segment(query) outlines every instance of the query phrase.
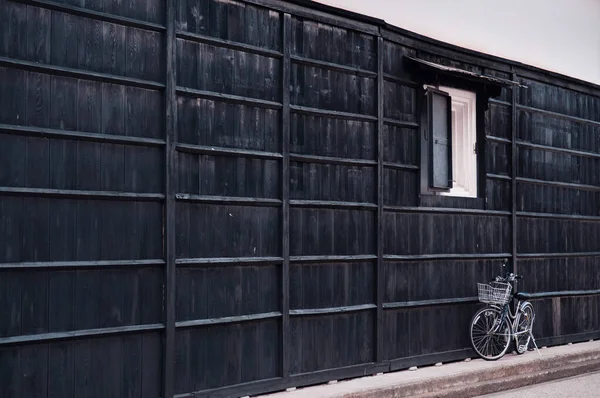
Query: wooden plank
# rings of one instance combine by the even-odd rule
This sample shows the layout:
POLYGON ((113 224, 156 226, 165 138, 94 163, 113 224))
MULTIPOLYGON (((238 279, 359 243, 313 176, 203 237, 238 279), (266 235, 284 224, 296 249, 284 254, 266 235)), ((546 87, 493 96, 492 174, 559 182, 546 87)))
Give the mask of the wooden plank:
POLYGON ((600 121, 591 120, 556 112, 546 110, 528 106, 520 104, 517 104, 517 109, 546 115, 582 123, 596 126, 600 126, 600 121))
POLYGON ((159 24, 141 21, 136 19, 125 17, 89 9, 60 3, 52 1, 42 0, 10 0, 44 9, 51 10, 92 19, 143 29, 159 32, 165 32, 165 27, 159 24))
MULTIPOLYGON (((517 273, 518 251, 518 234, 517 199, 517 160, 518 155, 517 138, 518 134, 517 127, 517 88, 513 87, 511 91, 512 96, 511 99, 511 175, 511 238, 512 260, 512 272, 516 274, 517 273)), ((516 81, 518 76, 514 73, 512 75, 512 80, 516 81)))
POLYGON ((354 74, 358 76, 373 78, 377 78, 377 73, 372 71, 366 70, 356 67, 348 66, 319 60, 311 59, 311 58, 294 55, 291 58, 294 63, 303 65, 319 67, 325 69, 354 74))
POLYGON ((120 200, 147 201, 161 201, 166 197, 162 194, 109 191, 68 190, 59 189, 25 188, 9 187, 0 187, 0 196, 13 196, 28 197, 51 198, 78 199, 97 199, 120 200))
POLYGON ((368 310, 377 308, 377 304, 360 304, 362 305, 345 306, 341 307, 325 308, 303 309, 290 309, 290 316, 307 316, 322 315, 344 313, 348 313, 368 310))
POLYGON ((198 154, 219 155, 241 157, 247 157, 261 159, 282 159, 283 155, 279 153, 239 149, 198 145, 184 144, 176 144, 176 151, 182 152, 198 154))
POLYGON ((164 329, 164 325, 160 324, 149 324, 147 325, 139 325, 104 328, 89 329, 72 331, 34 334, 0 338, 0 346, 20 345, 27 344, 78 339, 84 337, 117 335, 144 332, 164 329))
POLYGON ((512 212, 506 211, 487 210, 477 209, 468 209, 448 207, 449 208, 441 207, 423 207, 401 206, 385 206, 384 210, 389 212, 404 213, 423 213, 446 214, 480 215, 485 216, 510 216, 512 212))
POLYGON ((249 105, 252 106, 269 109, 281 109, 282 104, 278 102, 265 100, 243 96, 237 95, 227 94, 211 91, 201 90, 177 86, 176 93, 180 95, 190 96, 196 98, 203 98, 226 102, 229 103, 249 105))
POLYGON ((205 257, 201 258, 178 258, 175 264, 188 266, 193 265, 213 265, 220 266, 224 265, 257 264, 278 264, 283 262, 283 257, 211 257, 205 257))
POLYGON ((331 164, 341 165, 356 166, 376 166, 377 162, 373 160, 361 159, 351 159, 335 157, 325 156, 312 155, 298 154, 294 153, 289 155, 291 161, 300 162, 310 163, 331 164))
POLYGON ((284 56, 281 52, 265 48, 224 39, 208 36, 201 34, 178 30, 176 34, 177 38, 195 42, 209 44, 211 45, 249 53, 275 58, 281 58, 284 56))
POLYGON ((388 309, 404 308, 425 307, 436 306, 440 305, 463 304, 475 303, 479 301, 478 297, 464 297, 462 298, 434 299, 430 300, 409 301, 401 302, 389 302, 383 303, 383 308, 388 309))
POLYGON ((384 236, 385 232, 384 219, 384 115, 384 83, 384 45, 382 37, 378 37, 377 42, 378 75, 377 80, 377 104, 378 114, 377 143, 377 161, 378 165, 377 172, 377 226, 376 230, 377 238, 376 293, 376 306, 377 310, 376 319, 375 351, 376 355, 376 362, 382 362, 383 358, 384 340, 384 320, 383 316, 384 286, 384 236))
POLYGON ((176 328, 188 328, 206 326, 229 324, 237 324, 243 322, 250 322, 259 320, 272 319, 282 317, 282 313, 275 311, 274 312, 254 314, 243 315, 227 317, 204 319, 185 321, 176 322, 176 328))
POLYGON ((328 201, 318 200, 290 200, 290 205, 295 207, 310 208, 336 208, 353 209, 357 209, 374 210, 378 208, 378 205, 373 203, 359 202, 328 201))
POLYGON ((291 15, 286 13, 283 17, 282 45, 283 51, 282 74, 282 157, 282 253, 283 260, 282 271, 282 340, 281 344, 282 354, 282 374, 284 379, 289 378, 291 357, 290 342, 290 242, 290 126, 290 91, 289 86, 291 79, 291 15))
POLYGON ((161 266, 165 264, 163 259, 146 259, 144 260, 103 260, 97 261, 93 260, 87 261, 48 261, 26 262, 16 262, 0 263, 0 269, 5 270, 25 270, 48 269, 52 270, 69 269, 107 268, 115 267, 116 268, 130 267, 135 268, 143 268, 151 266, 161 266))
POLYGON ((177 229, 176 224, 176 206, 175 195, 177 187, 177 156, 176 152, 177 132, 177 85, 176 76, 177 67, 176 26, 176 0, 167 0, 165 4, 166 10, 166 59, 165 121, 165 196, 164 247, 165 262, 164 305, 165 328, 163 352, 162 373, 162 397, 172 397, 174 393, 175 370, 174 368, 176 321, 176 240, 177 229))
POLYGON ((491 259, 502 259, 510 257, 511 253, 473 253, 459 254, 454 253, 450 254, 426 254, 404 255, 390 255, 388 254, 384 256, 384 260, 389 261, 417 261, 440 260, 444 259, 459 260, 491 259))
POLYGON ((282 200, 266 198, 246 197, 232 197, 209 195, 194 195, 177 193, 175 196, 176 200, 193 202, 198 203, 210 203, 217 204, 222 203, 253 206, 263 206, 278 207, 282 205, 282 200))
POLYGON ((316 116, 325 116, 333 118, 338 118, 351 120, 364 121, 377 121, 377 117, 365 114, 352 113, 348 112, 337 111, 327 110, 316 108, 297 105, 291 105, 290 107, 293 112, 298 113, 316 116))

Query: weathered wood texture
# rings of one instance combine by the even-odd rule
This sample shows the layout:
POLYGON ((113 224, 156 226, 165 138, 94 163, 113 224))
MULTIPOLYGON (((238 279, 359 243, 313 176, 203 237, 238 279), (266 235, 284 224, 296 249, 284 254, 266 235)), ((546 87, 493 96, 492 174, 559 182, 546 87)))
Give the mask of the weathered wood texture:
POLYGON ((524 278, 522 289, 549 295, 535 299, 537 336, 547 345, 600 337, 599 287, 600 229, 600 89, 590 85, 449 46, 362 20, 279 0, 194 0, 133 2, 0 0, 0 243, 0 397, 42 396, 125 397, 244 395, 470 356, 466 327, 477 305, 476 282, 487 281, 500 271, 499 259, 513 255, 524 278), (505 89, 489 105, 480 126, 484 134, 484 195, 481 204, 459 199, 420 198, 419 87, 403 61, 406 55, 506 78, 514 72, 527 89, 505 89))

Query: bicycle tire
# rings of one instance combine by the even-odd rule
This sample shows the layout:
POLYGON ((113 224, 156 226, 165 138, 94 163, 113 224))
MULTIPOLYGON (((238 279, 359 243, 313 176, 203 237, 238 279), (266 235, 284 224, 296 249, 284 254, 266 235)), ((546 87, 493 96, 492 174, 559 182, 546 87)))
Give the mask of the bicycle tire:
POLYGON ((496 333, 490 334, 488 333, 493 326, 498 317, 500 317, 502 313, 500 309, 493 307, 486 307, 477 311, 473 316, 470 323, 469 333, 471 346, 477 355, 485 360, 491 361, 498 360, 506 354, 512 340, 511 328, 507 318, 505 316, 496 333))
MULTIPOLYGON (((519 314, 515 322, 517 326, 517 332, 525 330, 530 330, 533 326, 534 317, 535 315, 533 307, 530 302, 526 302, 520 307, 519 314), (522 322, 522 318, 525 316, 526 319, 522 322)), ((520 335, 515 335, 515 344, 516 352, 520 355, 526 352, 528 348, 531 341, 531 335, 528 333, 520 335)))

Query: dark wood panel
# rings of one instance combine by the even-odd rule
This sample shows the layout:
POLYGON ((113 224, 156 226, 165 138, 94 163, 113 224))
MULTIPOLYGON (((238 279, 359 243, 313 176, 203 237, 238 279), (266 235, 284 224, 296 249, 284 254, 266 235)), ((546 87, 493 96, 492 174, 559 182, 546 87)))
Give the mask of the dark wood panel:
POLYGON ((87 132, 153 138, 159 138, 163 136, 161 121, 163 117, 160 112, 155 111, 162 103, 160 93, 156 91, 131 87, 126 88, 112 84, 24 71, 0 67, 0 80, 8 83, 2 85, 0 89, 1 104, 0 123, 75 130, 87 132), (52 88, 58 88, 56 103, 52 88))
POLYGON ((182 321, 217 318, 251 314, 275 312, 280 310, 280 303, 281 287, 279 282, 281 277, 280 265, 261 265, 240 264, 242 265, 217 267, 211 266, 199 268, 179 266, 177 273, 177 297, 176 301, 177 321, 182 321))
POLYGON ((442 306, 408 309, 388 310, 384 311, 384 338, 383 347, 384 359, 389 360, 403 358, 407 358, 407 362, 410 363, 410 357, 417 357, 423 355, 470 348, 468 333, 463 331, 468 329, 468 325, 472 316, 478 308, 479 304, 458 304, 456 305, 442 306))
POLYGON ((149 148, 110 144, 79 142, 71 140, 55 140, 42 138, 15 136, 0 134, 0 186, 11 187, 24 187, 56 189, 131 192, 161 192, 163 188, 163 157, 161 148, 149 148))
POLYGON ((215 388, 279 376, 279 366, 281 359, 281 354, 279 345, 281 340, 279 322, 275 320, 203 327, 195 329, 178 330, 176 335, 175 372, 175 393, 185 393, 215 388))
POLYGON ((356 159, 374 159, 376 143, 375 123, 316 116, 292 113, 290 124, 290 151, 294 153, 356 159))
POLYGON ((597 154, 600 153, 600 126, 589 124, 545 114, 520 109, 518 112, 518 138, 531 143, 549 146, 558 148, 578 150, 597 154))
POLYGON ((300 255, 338 255, 371 254, 376 253, 375 242, 375 231, 376 223, 375 215, 372 211, 350 210, 309 209, 291 208, 290 213, 290 252, 291 256, 300 255))
POLYGON ((5 337, 46 333, 158 323, 161 318, 161 297, 155 293, 160 290, 162 282, 162 274, 159 269, 148 268, 135 270, 122 269, 106 271, 102 270, 60 271, 11 271, 4 273, 3 284, 10 284, 10 295, 0 298, 0 321, 2 325, 0 337, 5 337))
POLYGON ((406 76, 408 73, 404 60, 404 56, 416 57, 417 51, 414 49, 410 48, 388 41, 384 40, 383 57, 383 73, 398 77, 402 76, 406 76))
POLYGON ((576 253, 600 251, 600 241, 597 237, 600 232, 600 223, 592 221, 551 219, 520 217, 518 227, 518 245, 519 253, 567 253, 572 252, 576 253))
POLYGON ((290 320, 291 334, 291 373, 295 374, 311 372, 318 370, 330 369, 375 361, 375 312, 370 310, 353 313, 304 317, 295 317, 290 320))
POLYGON ((485 131, 486 135, 508 139, 511 139, 511 111, 510 107, 494 103, 490 103, 489 108, 485 113, 485 131))
POLYGON ((352 66, 367 70, 374 71, 376 67, 376 42, 373 36, 336 26, 319 23, 308 19, 292 18, 292 28, 291 42, 292 54, 314 59, 347 66, 352 66))
POLYGON ((293 64, 291 68, 291 103, 295 105, 304 106, 323 110, 338 111, 368 115, 376 115, 376 86, 374 78, 362 77, 342 72, 328 70, 316 67, 293 64))
POLYGON ((341 263, 329 264, 323 263, 301 264, 295 264, 291 266, 290 275, 290 309, 328 308, 349 306, 374 303, 375 299, 375 262, 358 262, 356 263, 341 263))
POLYGON ((416 88, 408 87, 399 83, 389 81, 385 81, 384 86, 384 97, 383 101, 384 107, 384 117, 399 121, 409 122, 418 123, 416 112, 417 112, 417 107, 416 88))
POLYGON ((438 260, 440 261, 416 262, 405 261, 401 262, 384 262, 385 297, 384 302, 400 302, 474 297, 478 296, 477 283, 486 283, 492 280, 497 275, 502 274, 501 262, 497 260, 438 260))
POLYGON ((419 157, 418 157, 420 149, 419 144, 419 134, 417 129, 404 128, 388 125, 384 125, 383 130, 383 158, 385 162, 397 163, 402 164, 419 166, 419 157))
POLYGON ((420 175, 418 171, 395 170, 387 168, 383 170, 383 189, 384 205, 389 206, 416 206, 418 202, 420 175))
POLYGON ((486 171, 493 174, 510 176, 512 167, 511 156, 511 152, 512 150, 510 144, 493 142, 487 139, 486 144, 486 171))
POLYGON ((3 397, 24 396, 45 396, 52 397, 75 396, 97 397, 116 396, 138 397, 157 396, 161 378, 152 379, 158 374, 160 349, 159 334, 141 334, 98 338, 24 346, 16 346, 0 348, 0 377, 2 377, 3 397))
POLYGON ((176 23, 177 29, 236 42, 277 50, 281 48, 281 14, 277 12, 240 1, 200 0, 182 0, 177 2, 177 19, 176 23))
POLYGON ((98 12, 102 12, 123 17, 160 24, 164 22, 165 10, 160 0, 151 0, 140 3, 116 2, 110 1, 104 2, 100 0, 85 1, 77 0, 54 0, 57 3, 98 12))
POLYGON ((518 211, 536 212, 556 214, 562 214, 600 216, 600 192, 582 190, 566 187, 547 186, 522 182, 518 182, 517 187, 517 207, 518 211))
POLYGON ((375 179, 376 169, 372 167, 365 167, 338 165, 291 162, 290 167, 290 198, 295 199, 300 199, 373 203, 375 200, 375 179))
POLYGON ((444 214, 419 214, 387 213, 384 216, 385 235, 384 248, 386 254, 430 254, 455 253, 459 254, 476 253, 506 253, 510 251, 509 230, 509 217, 444 214), (448 234, 448 239, 440 239, 440 234, 448 234))
POLYGON ((600 158, 585 157, 572 154, 553 152, 524 147, 518 149, 518 163, 517 175, 520 177, 531 178, 548 181, 556 181, 572 183, 579 183, 589 185, 600 185, 600 158))
POLYGON ((237 196, 244 197, 267 198, 278 198, 279 196, 281 182, 279 177, 280 169, 280 162, 273 160, 228 157, 224 156, 221 157, 181 153, 178 157, 179 163, 179 179, 178 192, 203 195, 237 196))
POLYGON ((177 231, 178 236, 184 235, 188 238, 177 240, 177 257, 182 258, 225 257, 260 257, 279 256, 281 252, 281 235, 280 210, 276 208, 223 205, 219 206, 202 204, 180 203, 177 207, 177 231))
POLYGON ((589 290, 596 289, 600 284, 600 268, 597 257, 585 257, 581 258, 523 259, 519 261, 519 274, 524 275, 524 280, 518 284, 521 290, 533 293, 537 293, 557 291, 580 290, 589 290))
POLYGON ((122 25, 115 22, 100 21, 59 11, 30 6, 10 1, 2 1, 3 11, 10 22, 0 27, 2 36, 8 37, 18 32, 26 32, 27 36, 22 46, 8 40, 5 46, 0 47, 0 56, 6 56, 16 59, 65 67, 158 81, 164 80, 164 46, 160 33, 122 25))
POLYGON ((112 260, 129 259, 153 259, 161 257, 161 235, 162 209, 160 203, 142 202, 123 202, 33 198, 4 197, 0 198, 2 224, 7 226, 3 233, 8 249, 0 254, 0 262, 57 261, 112 260))
POLYGON ((178 39, 177 44, 178 63, 177 84, 188 88, 262 99, 272 101, 281 101, 281 60, 203 43, 197 43, 178 39))
POLYGON ((511 180, 501 180, 488 178, 486 181, 486 203, 487 209, 494 210, 502 210, 509 211, 511 208, 511 180))
POLYGON ((269 109, 256 108, 244 105, 231 104, 204 99, 195 99, 179 97, 178 102, 178 141, 183 143, 255 150, 261 150, 271 152, 279 152, 281 145, 280 111, 269 109))
POLYGON ((523 84, 527 85, 527 88, 521 88, 518 92, 518 103, 524 105, 540 109, 557 113, 600 122, 600 97, 582 93, 565 88, 529 79, 522 79, 523 84))

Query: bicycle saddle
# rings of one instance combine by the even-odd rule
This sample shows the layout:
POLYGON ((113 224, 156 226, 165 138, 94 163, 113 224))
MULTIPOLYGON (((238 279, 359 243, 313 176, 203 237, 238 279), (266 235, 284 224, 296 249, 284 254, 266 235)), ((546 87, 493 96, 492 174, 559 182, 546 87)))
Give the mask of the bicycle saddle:
POLYGON ((531 298, 531 294, 527 293, 525 293, 519 292, 514 295, 514 297, 520 300, 527 300, 531 298))

